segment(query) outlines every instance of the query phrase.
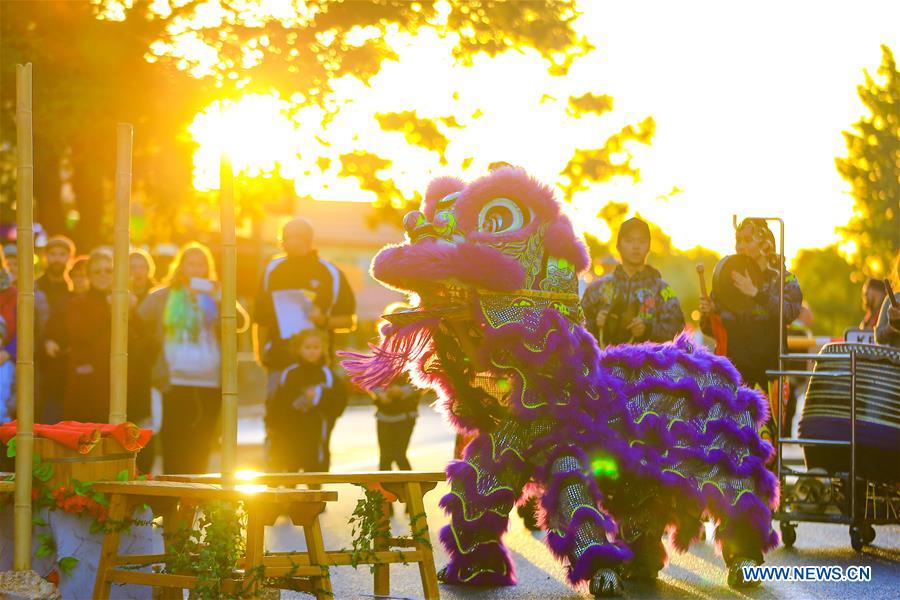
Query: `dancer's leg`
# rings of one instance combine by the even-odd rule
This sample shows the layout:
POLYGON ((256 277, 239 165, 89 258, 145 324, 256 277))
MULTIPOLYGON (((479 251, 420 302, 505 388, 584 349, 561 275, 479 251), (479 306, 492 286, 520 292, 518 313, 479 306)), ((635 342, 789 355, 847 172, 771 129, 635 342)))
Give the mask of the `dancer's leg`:
POLYGON ((483 585, 512 585, 516 582, 514 566, 501 538, 508 526, 508 516, 529 477, 529 468, 522 458, 529 441, 521 423, 509 421, 490 434, 480 434, 466 448, 464 460, 453 462, 446 468, 452 491, 441 500, 441 506, 450 514, 451 522, 441 530, 440 538, 450 555, 450 562, 438 575, 445 583, 483 585))
POLYGON ((547 485, 541 500, 546 516, 546 525, 549 530, 547 541, 554 554, 568 562, 569 568, 568 578, 573 585, 590 580, 591 590, 599 595, 614 595, 621 592, 621 585, 613 569, 632 556, 625 544, 610 542, 606 535, 615 533, 615 526, 611 518, 600 509, 601 494, 593 475, 587 467, 587 458, 577 448, 558 448, 551 457, 550 468, 546 476, 547 485))

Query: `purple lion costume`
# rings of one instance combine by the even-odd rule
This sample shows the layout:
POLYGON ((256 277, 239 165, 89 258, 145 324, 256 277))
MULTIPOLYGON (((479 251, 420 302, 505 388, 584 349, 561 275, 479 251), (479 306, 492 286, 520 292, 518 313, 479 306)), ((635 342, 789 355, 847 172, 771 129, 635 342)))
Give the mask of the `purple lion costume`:
POLYGON ((451 521, 439 534, 451 560, 438 576, 448 584, 511 585, 516 582, 514 565, 502 541, 511 508, 535 494, 540 497, 539 520, 551 552, 566 564, 571 585, 587 585, 596 597, 622 594, 621 578, 654 578, 667 560, 660 536, 670 530, 675 547, 683 551, 700 535, 701 518, 708 515, 718 521, 717 540, 729 570, 728 584, 745 585, 740 567, 762 563, 762 553, 778 544, 770 513, 778 498, 778 482, 765 465, 773 450, 756 432, 767 417, 767 402, 742 384, 733 364, 691 344, 685 336, 664 344, 621 345, 601 351, 583 325, 576 275, 589 265, 589 257, 551 190, 516 167, 502 167, 471 183, 444 177, 430 183, 421 209, 403 218, 409 242, 383 249, 373 260, 372 273, 381 283, 419 298, 414 309, 389 315, 371 355, 349 355, 344 364, 354 381, 366 389, 384 385, 404 370, 420 385, 437 389, 441 408, 459 431, 476 434, 463 456, 446 467, 452 490, 440 500, 451 521))

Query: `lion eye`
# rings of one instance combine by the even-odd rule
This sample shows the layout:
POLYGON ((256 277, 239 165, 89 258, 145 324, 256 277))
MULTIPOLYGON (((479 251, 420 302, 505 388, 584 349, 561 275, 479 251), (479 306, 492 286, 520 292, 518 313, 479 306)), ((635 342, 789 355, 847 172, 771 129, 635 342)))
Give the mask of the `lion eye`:
POLYGON ((496 198, 483 205, 478 218, 478 231, 496 234, 517 231, 526 225, 526 216, 522 209, 512 200, 505 198, 496 198))

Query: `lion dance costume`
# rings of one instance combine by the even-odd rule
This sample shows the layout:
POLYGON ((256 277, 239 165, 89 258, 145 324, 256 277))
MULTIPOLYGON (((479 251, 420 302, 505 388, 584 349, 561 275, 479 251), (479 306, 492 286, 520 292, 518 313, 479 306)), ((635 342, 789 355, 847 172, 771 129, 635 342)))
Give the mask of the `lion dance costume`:
POLYGON ((437 389, 443 411, 459 431, 476 434, 463 456, 446 467, 451 490, 440 502, 451 518, 440 534, 451 561, 438 575, 446 584, 511 585, 516 582, 514 565, 502 540, 512 507, 534 494, 540 497, 539 520, 551 552, 567 565, 570 584, 587 585, 596 596, 618 595, 622 577, 655 577, 667 558, 660 536, 671 530, 674 546, 683 551, 699 536, 702 517, 709 515, 718 522, 717 537, 733 585, 744 585, 740 567, 762 563, 762 553, 777 544, 769 510, 777 503, 778 483, 765 466, 773 448, 756 433, 768 410, 764 398, 742 385, 733 365, 680 337, 672 343, 617 346, 601 351, 583 325, 575 275, 589 264, 587 253, 550 189, 517 168, 503 167, 469 184, 453 178, 439 178, 429 185, 422 208, 403 219, 409 242, 383 249, 372 262, 372 276, 389 286, 415 295, 419 300, 415 309, 390 315, 370 355, 348 355, 344 364, 353 379, 366 389, 384 385, 405 369, 419 385, 437 389))

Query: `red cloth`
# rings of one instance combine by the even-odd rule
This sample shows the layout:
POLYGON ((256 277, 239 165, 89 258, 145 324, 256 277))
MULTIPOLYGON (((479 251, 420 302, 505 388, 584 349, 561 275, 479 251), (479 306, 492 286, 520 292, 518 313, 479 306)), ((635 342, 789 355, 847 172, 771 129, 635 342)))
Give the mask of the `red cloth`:
MULTIPOLYGON (((112 437, 125 449, 129 451, 137 451, 144 447, 150 440, 152 433, 150 429, 141 429, 132 423, 127 422, 117 425, 101 423, 84 423, 73 421, 63 421, 54 425, 34 424, 33 428, 35 436, 50 439, 82 454, 87 454, 99 442, 102 437, 112 437)), ((7 443, 16 435, 17 427, 17 422, 13 421, 0 426, 0 441, 7 443)))
POLYGON ((712 329, 714 339, 716 343, 715 354, 721 356, 727 356, 727 344, 728 336, 721 317, 719 314, 714 313, 710 315, 710 325, 712 329))
POLYGON ((136 451, 142 449, 149 441, 152 435, 151 429, 142 429, 130 422, 124 422, 118 425, 104 424, 100 425, 101 434, 105 437, 109 436, 113 438, 125 449, 131 451, 136 451))
POLYGON ((0 318, 4 318, 6 330, 6 335, 0 338, 0 346, 4 346, 12 340, 15 334, 17 325, 17 287, 11 286, 4 290, 0 290, 0 318))
MULTIPOLYGON (((73 427, 71 422, 63 425, 53 425, 33 424, 33 430, 35 437, 50 439, 82 454, 88 453, 99 441, 101 437, 100 431, 96 427, 84 426, 89 424, 75 423, 73 427)), ((0 425, 0 441, 7 444, 17 433, 17 420, 0 425)))

